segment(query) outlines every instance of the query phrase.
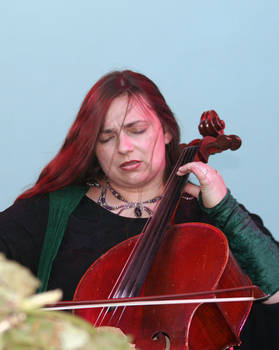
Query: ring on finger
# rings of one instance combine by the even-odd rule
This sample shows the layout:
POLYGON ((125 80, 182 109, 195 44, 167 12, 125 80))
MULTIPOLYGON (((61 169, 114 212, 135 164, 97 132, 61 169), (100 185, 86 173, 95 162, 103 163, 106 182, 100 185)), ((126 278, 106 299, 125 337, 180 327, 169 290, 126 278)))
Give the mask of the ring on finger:
POLYGON ((206 168, 200 168, 202 173, 204 173, 202 174, 206 176, 208 172, 208 169, 206 168))

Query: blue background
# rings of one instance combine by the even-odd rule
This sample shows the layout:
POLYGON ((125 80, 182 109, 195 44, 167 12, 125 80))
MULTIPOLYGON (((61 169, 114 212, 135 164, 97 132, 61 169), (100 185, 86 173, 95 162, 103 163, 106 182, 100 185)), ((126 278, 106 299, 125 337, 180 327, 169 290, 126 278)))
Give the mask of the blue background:
POLYGON ((34 183, 42 168, 56 153, 60 147, 86 93, 99 77, 114 69, 133 69, 149 76, 160 88, 182 127, 182 141, 187 142, 199 136, 197 129, 200 115, 204 110, 215 109, 226 122, 227 134, 234 133, 242 138, 243 144, 240 150, 211 157, 210 164, 222 173, 227 184, 236 198, 250 210, 261 215, 266 225, 278 239, 277 221, 278 177, 278 86, 279 38, 278 20, 279 6, 277 1, 206 1, 122 0, 97 2, 92 0, 6 1, 0 3, 0 29, 1 41, 0 70, 1 82, 0 89, 1 103, 0 174, 1 184, 0 211, 10 205, 19 193, 34 183))

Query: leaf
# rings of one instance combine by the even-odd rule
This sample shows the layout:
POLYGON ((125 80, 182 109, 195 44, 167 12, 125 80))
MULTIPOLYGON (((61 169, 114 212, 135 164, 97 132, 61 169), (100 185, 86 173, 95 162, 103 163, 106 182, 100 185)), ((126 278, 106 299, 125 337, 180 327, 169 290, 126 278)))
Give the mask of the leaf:
POLYGON ((58 350, 131 350, 135 348, 127 341, 129 340, 121 331, 107 327, 95 329, 90 324, 79 318, 68 313, 58 312, 37 311, 31 313, 27 317, 26 321, 4 333, 2 339, 2 346, 1 350, 21 350, 25 349, 58 350))
POLYGON ((0 253, 0 350, 130 350, 135 348, 129 342, 129 338, 124 335, 119 329, 106 327, 97 329, 83 319, 65 312, 61 312, 45 311, 39 308, 48 303, 54 303, 61 298, 61 293, 59 290, 33 295, 39 284, 38 280, 28 270, 17 263, 8 260, 0 253))
POLYGON ((34 294, 39 285, 39 282, 32 274, 28 269, 13 261, 7 260, 4 255, 0 253, 0 287, 4 288, 12 293, 17 295, 20 297, 25 297, 34 294))

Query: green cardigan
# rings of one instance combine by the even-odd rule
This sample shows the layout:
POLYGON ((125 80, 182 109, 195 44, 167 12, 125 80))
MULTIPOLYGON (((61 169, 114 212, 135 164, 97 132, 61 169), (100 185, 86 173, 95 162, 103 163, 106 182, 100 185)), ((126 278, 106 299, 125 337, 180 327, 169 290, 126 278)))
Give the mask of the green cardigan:
POLYGON ((52 267, 53 262, 57 254, 63 238, 69 218, 77 206, 88 190, 88 186, 68 186, 70 187, 65 187, 53 192, 49 192, 49 211, 47 228, 44 240, 38 268, 37 276, 42 283, 36 292, 42 292, 47 290, 48 283, 52 267))
MULTIPOLYGON (((230 248, 242 268, 249 276, 254 284, 258 285, 265 293, 272 294, 279 290, 279 249, 272 237, 263 233, 250 217, 249 213, 240 207, 228 190, 227 196, 216 206, 209 209, 204 207, 200 195, 199 203, 202 210, 212 219, 216 226, 224 232, 228 239, 230 248)), ((53 262, 59 249, 70 216, 88 190, 88 186, 69 186, 58 190, 49 194, 49 215, 47 228, 39 263, 37 275, 41 282, 38 292, 47 290, 48 282, 52 267, 53 262)))

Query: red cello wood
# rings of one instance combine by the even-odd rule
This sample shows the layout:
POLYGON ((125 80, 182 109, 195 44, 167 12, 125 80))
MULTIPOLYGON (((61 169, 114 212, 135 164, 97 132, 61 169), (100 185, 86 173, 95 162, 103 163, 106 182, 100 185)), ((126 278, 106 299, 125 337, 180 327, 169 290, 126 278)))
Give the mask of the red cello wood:
MULTIPOLYGON (((138 349, 165 349, 166 341, 170 341, 171 349, 220 349, 239 343, 239 334, 251 308, 252 303, 237 302, 221 304, 199 304, 171 306, 160 306, 126 307, 124 315, 119 319, 124 308, 108 311, 104 320, 98 320, 99 310, 95 309, 79 310, 75 312, 97 326, 105 325, 120 327, 125 334, 131 334, 138 349)), ((248 277, 243 274, 234 259, 229 252, 227 241, 221 231, 212 226, 198 223, 189 223, 174 226, 167 234, 142 289, 140 296, 181 293, 196 291, 210 290, 241 286, 250 284, 248 277)), ((121 270, 137 240, 136 236, 111 249, 94 263, 90 267, 80 282, 75 294, 75 300, 98 300, 107 298, 112 290, 121 270)), ((251 296, 251 291, 242 292, 241 296, 251 296)), ((234 296, 233 291, 229 296, 234 296)))
MULTIPOLYGON (((177 205, 176 200, 170 201, 179 194, 185 184, 174 176, 165 192, 164 197, 140 240, 134 237, 114 247, 92 264, 81 280, 76 290, 74 300, 108 299, 114 297, 162 295, 212 290, 212 298, 215 290, 250 285, 250 280, 241 270, 229 250, 227 240, 220 230, 207 224, 196 223, 175 225, 166 229, 172 214, 169 207, 173 210, 177 205), (162 210, 165 206, 167 214, 162 210)), ((239 334, 251 308, 252 302, 231 303, 193 304, 171 306, 154 306, 110 308, 101 312, 92 309, 75 311, 96 326, 113 326, 121 328, 125 334, 131 334, 138 349, 171 349, 179 350, 224 349, 240 343, 239 334)), ((200 145, 191 156, 206 162, 209 154, 220 152, 224 149, 235 149, 240 146, 239 138, 223 135, 222 128, 212 137, 212 132, 202 140, 195 140, 190 146, 200 145)), ((208 123, 208 115, 202 118, 202 123, 208 124, 211 130, 215 121, 208 123)), ((241 296, 253 296, 253 290, 242 292, 241 296)), ((216 117, 216 112, 210 110, 209 115, 216 117)), ((185 161, 183 157, 177 167, 185 161)), ((233 292, 224 296, 235 296, 233 292)))

